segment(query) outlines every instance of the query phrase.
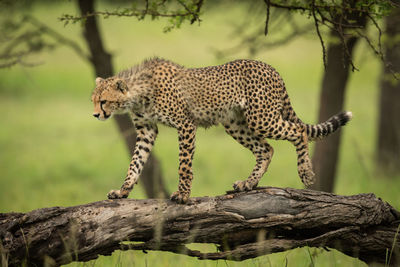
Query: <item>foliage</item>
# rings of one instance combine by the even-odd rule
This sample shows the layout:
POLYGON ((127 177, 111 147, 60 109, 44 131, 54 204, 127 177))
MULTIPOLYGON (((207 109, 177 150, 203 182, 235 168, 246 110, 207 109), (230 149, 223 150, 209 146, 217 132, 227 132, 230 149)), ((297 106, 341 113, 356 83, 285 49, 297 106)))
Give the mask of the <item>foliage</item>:
POLYGON ((164 27, 164 32, 168 32, 175 28, 179 28, 184 22, 188 21, 192 24, 196 21, 200 23, 200 11, 203 4, 203 0, 146 0, 138 3, 132 0, 130 7, 120 8, 110 11, 106 10, 102 11, 97 11, 81 16, 76 16, 68 14, 63 14, 59 19, 67 25, 70 22, 74 23, 79 22, 84 22, 88 17, 95 16, 100 16, 105 19, 109 18, 110 16, 125 17, 136 17, 139 21, 149 17, 153 20, 161 18, 168 18, 168 25, 164 27))
MULTIPOLYGON (((322 33, 321 26, 324 26, 339 38, 344 47, 345 55, 343 56, 349 58, 353 70, 357 69, 354 64, 349 50, 346 46, 346 40, 355 36, 360 37, 365 40, 372 50, 385 62, 384 56, 381 44, 382 32, 378 22, 383 17, 388 15, 393 8, 399 5, 390 0, 344 0, 338 1, 316 0, 301 1, 297 0, 264 0, 266 7, 266 17, 264 29, 264 34, 267 35, 269 31, 269 26, 271 9, 284 10, 292 12, 297 12, 313 20, 315 31, 320 40, 324 65, 326 67, 326 50, 325 41, 322 33), (374 27, 378 34, 372 34, 378 38, 370 37, 365 30, 367 23, 369 23, 374 27), (376 44, 373 43, 375 38, 376 44)), ((135 3, 128 8, 118 9, 111 11, 99 11, 83 16, 76 16, 64 14, 60 19, 66 23, 81 21, 90 16, 102 16, 107 19, 110 16, 133 16, 141 20, 148 16, 152 19, 156 19, 162 17, 169 17, 169 23, 164 29, 165 33, 175 28, 179 28, 183 22, 188 20, 192 23, 196 21, 200 21, 200 11, 204 0, 153 0, 144 0, 144 8, 139 6, 135 3), (179 8, 172 11, 168 9, 175 6, 179 8)), ((308 29, 300 30, 294 26, 294 31, 284 40, 290 40, 296 35, 304 31, 308 33, 308 29)), ((252 36, 252 42, 257 36, 252 36)), ((253 5, 255 1, 249 1, 253 5)), ((251 41, 246 43, 251 45, 251 41)))
MULTIPOLYGON (((345 49, 344 57, 348 56, 353 70, 357 69, 346 46, 346 40, 355 36, 364 39, 371 49, 386 64, 381 44, 382 38, 382 31, 379 25, 379 20, 390 13, 393 7, 399 6, 392 0, 347 0, 337 1, 315 0, 304 1, 294 0, 264 0, 266 8, 266 16, 263 33, 267 36, 273 12, 279 12, 283 10, 301 14, 311 19, 314 23, 303 28, 298 27, 288 15, 285 20, 281 20, 281 23, 287 23, 292 26, 292 31, 285 37, 266 46, 260 44, 261 35, 259 31, 245 38, 237 48, 227 50, 219 55, 247 48, 254 54, 261 48, 281 45, 292 40, 299 34, 309 33, 313 27, 320 40, 324 65, 326 66, 326 41, 333 38, 324 36, 324 30, 328 29, 343 45, 345 49), (370 24, 376 31, 368 33, 365 27, 370 24)), ((29 55, 38 53, 44 50, 54 49, 56 45, 67 44, 87 60, 87 57, 78 46, 65 37, 54 31, 47 25, 42 24, 30 15, 16 16, 23 0, 12 2, 8 0, 1 0, 0 4, 5 8, 1 10, 8 12, 12 9, 13 16, 5 16, 0 23, 0 34, 4 37, 0 39, 0 67, 8 67, 16 64, 33 65, 25 60, 29 55)), ((179 28, 186 22, 192 24, 196 22, 200 23, 204 0, 143 0, 130 2, 129 7, 119 7, 108 10, 100 10, 83 16, 64 13, 58 18, 66 25, 70 23, 84 22, 88 17, 99 16, 105 19, 112 17, 135 17, 139 20, 143 20, 148 17, 152 20, 163 18, 167 19, 167 23, 164 27, 164 32, 169 32, 173 29, 179 28)), ((250 5, 257 5, 261 0, 249 1, 250 5)), ((249 17, 254 17, 251 13, 249 17)))
MULTIPOLYGON (((388 0, 347 0, 337 1, 315 0, 309 1, 287 0, 264 0, 266 7, 266 18, 263 29, 250 34, 245 35, 239 44, 228 50, 220 53, 223 56, 236 51, 246 49, 253 55, 259 52, 288 42, 294 39, 299 35, 307 33, 313 28, 320 41, 324 66, 326 66, 326 42, 339 42, 343 45, 345 53, 343 57, 347 57, 350 61, 353 71, 357 69, 350 55, 350 52, 346 45, 346 41, 350 38, 362 38, 368 45, 373 52, 387 65, 389 65, 384 56, 382 46, 383 32, 379 25, 379 21, 390 13, 394 7, 400 6, 396 2, 388 0), (261 39, 261 31, 266 35, 271 31, 269 28, 271 23, 279 26, 275 27, 275 31, 282 23, 291 25, 291 31, 277 41, 273 41, 266 44, 261 39), (294 13, 298 13, 310 19, 312 21, 303 27, 298 26, 290 16, 294 13), (372 29, 368 30, 366 29, 370 25, 372 29), (286 11, 286 15, 279 14, 286 11), (328 29, 329 35, 326 34, 328 29), (279 24, 277 22, 280 17, 279 24)), ((242 27, 243 30, 238 32, 240 36, 244 35, 245 27, 242 27)), ((247 20, 244 24, 248 24, 247 20)))
MULTIPOLYGON (((0 68, 9 67, 18 64, 26 66, 36 66, 39 62, 30 62, 29 58, 44 51, 50 51, 61 45, 67 45, 85 60, 89 60, 89 57, 77 43, 56 31, 50 26, 43 23, 29 13, 24 0, 11 1, 5 0, 0 0, 0 68)), ((79 22, 85 22, 86 18, 93 16, 101 16, 106 19, 112 16, 125 17, 135 17, 139 20, 144 20, 147 16, 154 20, 160 18, 168 18, 168 23, 164 28, 164 32, 168 32, 176 28, 180 28, 184 22, 189 22, 192 24, 196 22, 200 22, 200 11, 204 0, 160 0, 152 1, 147 0, 141 3, 133 2, 129 8, 118 8, 112 11, 99 11, 83 16, 75 16, 68 14, 63 14, 59 19, 66 25, 70 22, 74 23, 79 22)))

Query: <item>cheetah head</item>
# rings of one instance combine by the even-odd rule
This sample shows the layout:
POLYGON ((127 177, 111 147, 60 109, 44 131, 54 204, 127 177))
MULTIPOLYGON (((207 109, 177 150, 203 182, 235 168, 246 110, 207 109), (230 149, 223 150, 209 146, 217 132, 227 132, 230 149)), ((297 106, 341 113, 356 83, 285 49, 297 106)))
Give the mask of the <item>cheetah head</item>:
POLYGON ((96 87, 92 94, 92 101, 94 104, 94 109, 93 116, 103 121, 109 118, 112 114, 116 113, 120 113, 125 111, 127 107, 128 97, 128 87, 124 79, 117 78, 113 77, 105 79, 98 77, 96 80, 96 87))

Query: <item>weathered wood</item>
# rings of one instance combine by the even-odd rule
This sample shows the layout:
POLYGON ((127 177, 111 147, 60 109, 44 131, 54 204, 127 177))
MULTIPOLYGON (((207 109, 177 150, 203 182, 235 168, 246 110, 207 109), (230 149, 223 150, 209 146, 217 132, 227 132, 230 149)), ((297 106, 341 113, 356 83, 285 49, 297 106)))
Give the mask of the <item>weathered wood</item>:
POLYGON ((40 209, 25 213, 12 213, 0 214, 0 248, 3 260, 7 258, 10 266, 18 265, 25 261, 30 264, 42 265, 44 261, 58 265, 64 264, 74 261, 87 261, 96 258, 100 255, 110 255, 115 249, 162 250, 185 254, 203 259, 220 259, 241 260, 267 254, 304 246, 334 248, 368 263, 375 262, 388 263, 391 254, 390 264, 395 265, 399 263, 400 238, 394 239, 400 223, 400 213, 387 203, 377 198, 372 194, 363 194, 352 196, 342 196, 309 190, 301 190, 269 187, 243 193, 231 193, 223 196, 194 198, 187 205, 179 205, 167 200, 150 199, 146 200, 123 199, 119 200, 106 200, 73 207, 57 207, 40 209), (194 243, 216 243, 220 251, 206 253, 188 249, 185 244, 194 243))

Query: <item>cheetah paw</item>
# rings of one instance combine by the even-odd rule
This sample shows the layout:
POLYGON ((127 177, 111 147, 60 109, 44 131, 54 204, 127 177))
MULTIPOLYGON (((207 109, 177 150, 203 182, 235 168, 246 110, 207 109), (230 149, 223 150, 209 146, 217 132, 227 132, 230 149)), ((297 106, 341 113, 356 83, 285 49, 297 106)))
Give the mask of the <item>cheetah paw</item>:
POLYGON ((246 180, 242 181, 236 181, 233 185, 234 190, 238 192, 249 191, 250 191, 257 186, 257 184, 253 185, 249 182, 246 180))
POLYGON ((170 197, 171 200, 177 202, 179 204, 184 204, 188 202, 189 198, 189 193, 179 192, 181 191, 175 191, 170 197))
POLYGON ((110 199, 116 199, 127 198, 128 195, 126 194, 122 194, 120 190, 112 190, 107 194, 107 198, 110 199))

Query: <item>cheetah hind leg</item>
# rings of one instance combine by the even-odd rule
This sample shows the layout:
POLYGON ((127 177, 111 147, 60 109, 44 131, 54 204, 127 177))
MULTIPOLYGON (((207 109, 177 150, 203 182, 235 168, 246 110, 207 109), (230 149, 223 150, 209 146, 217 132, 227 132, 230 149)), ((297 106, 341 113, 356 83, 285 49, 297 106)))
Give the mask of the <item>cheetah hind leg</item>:
MULTIPOLYGON (((281 114, 279 114, 274 118, 270 121, 270 125, 265 126, 263 132, 259 130, 261 125, 260 121, 266 121, 266 118, 263 118, 263 114, 255 114, 259 121, 254 121, 252 116, 246 116, 248 125, 250 125, 250 129, 253 131, 256 136, 263 136, 266 138, 271 138, 277 140, 287 140, 291 142, 296 148, 297 157, 298 173, 304 185, 308 187, 314 183, 314 174, 308 152, 308 139, 306 129, 304 124, 300 123, 294 123, 283 119, 281 114)), ((270 114, 275 112, 271 111, 270 114)))
POLYGON ((256 164, 252 172, 246 180, 240 181, 236 181, 233 185, 234 190, 239 192, 244 191, 249 191, 255 188, 266 171, 273 155, 273 148, 263 139, 254 135, 248 128, 245 119, 239 120, 232 120, 228 123, 224 123, 225 131, 230 135, 237 141, 242 145, 252 151, 256 158, 256 164))
POLYGON ((298 174, 300 178, 303 183, 307 188, 314 184, 315 180, 315 176, 310 158, 309 159, 308 148, 308 139, 305 131, 303 131, 303 132, 299 139, 293 142, 291 142, 295 145, 298 158, 297 160, 298 170, 298 174))
POLYGON ((257 187, 258 184, 260 180, 266 171, 268 167, 272 157, 273 153, 273 149, 272 147, 268 145, 269 146, 268 151, 267 153, 260 155, 256 155, 257 161, 256 159, 256 164, 252 172, 249 177, 245 180, 241 181, 241 180, 235 182, 233 185, 234 190, 238 192, 246 191, 250 191, 257 187))
POLYGON ((309 157, 308 148, 308 139, 306 129, 303 123, 295 123, 288 121, 282 119, 282 116, 279 116, 276 125, 281 126, 282 130, 274 131, 270 137, 277 140, 288 140, 295 146, 297 155, 297 162, 298 174, 301 180, 306 187, 308 187, 314 184, 315 176, 313 170, 311 161, 309 157))

